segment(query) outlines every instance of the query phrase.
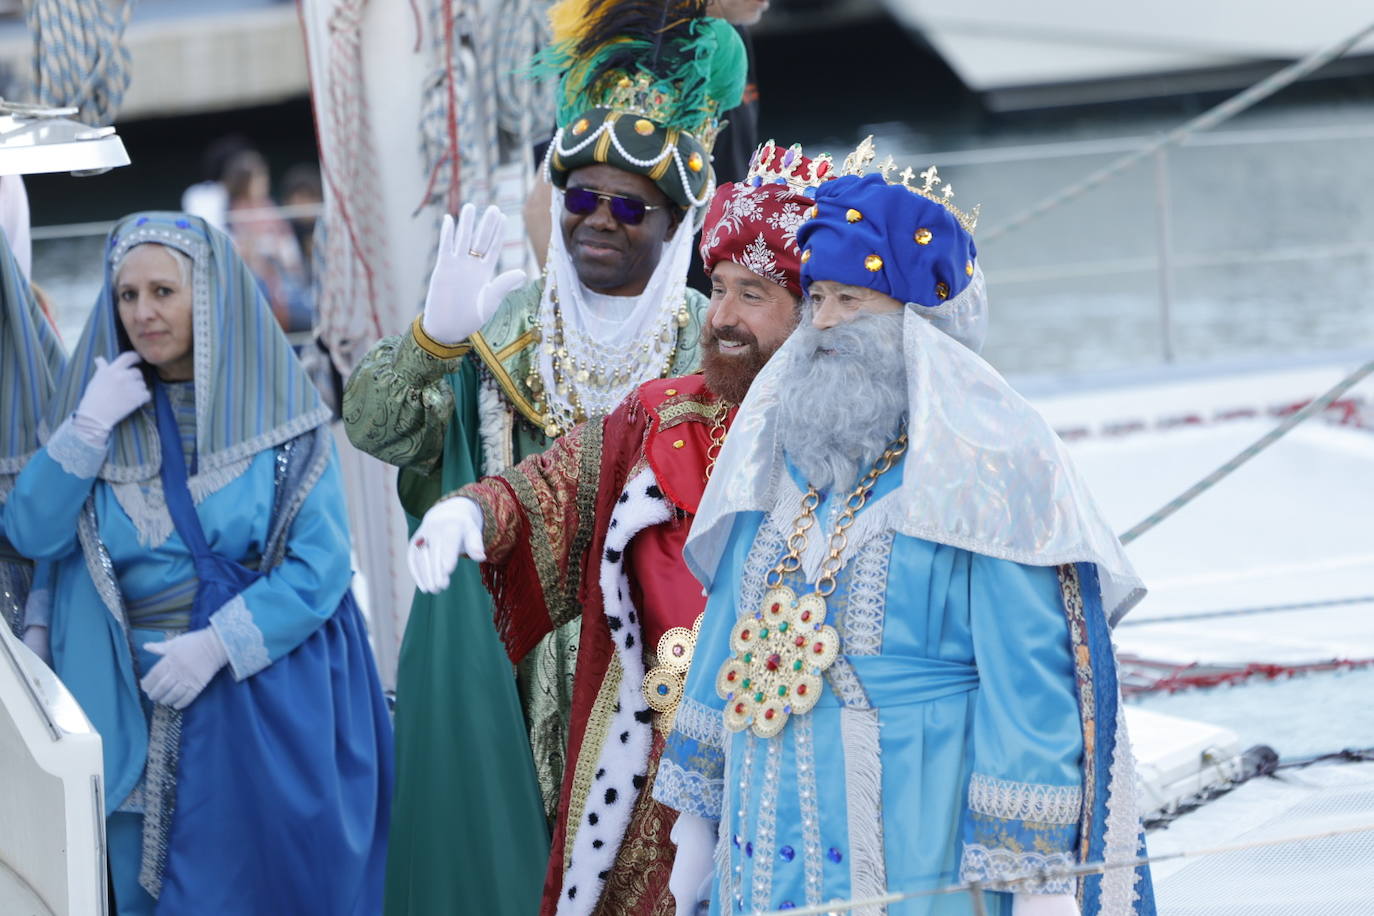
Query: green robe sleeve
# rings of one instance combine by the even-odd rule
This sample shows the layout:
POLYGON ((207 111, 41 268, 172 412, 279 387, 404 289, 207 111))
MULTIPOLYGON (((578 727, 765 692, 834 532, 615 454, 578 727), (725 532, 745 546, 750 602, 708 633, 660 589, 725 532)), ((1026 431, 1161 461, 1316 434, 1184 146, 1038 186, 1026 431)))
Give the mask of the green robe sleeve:
POLYGON ((443 458, 445 435, 455 407, 453 389, 447 377, 458 370, 465 359, 439 359, 422 349, 409 332, 382 339, 370 350, 347 381, 343 401, 343 419, 349 439, 355 447, 387 463, 427 476, 437 471, 443 458))

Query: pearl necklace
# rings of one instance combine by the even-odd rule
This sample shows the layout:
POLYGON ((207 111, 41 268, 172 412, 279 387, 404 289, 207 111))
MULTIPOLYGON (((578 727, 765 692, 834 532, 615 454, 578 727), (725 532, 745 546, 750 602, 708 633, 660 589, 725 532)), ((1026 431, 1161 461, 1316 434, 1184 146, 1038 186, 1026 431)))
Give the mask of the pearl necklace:
POLYGON ((533 396, 535 409, 543 419, 545 436, 553 438, 589 418, 607 415, 636 387, 651 378, 664 378, 670 374, 677 349, 678 331, 691 323, 686 304, 685 281, 675 291, 683 300, 676 312, 665 309, 649 336, 622 346, 609 346, 566 325, 554 280, 546 275, 553 322, 552 334, 545 334, 543 315, 536 313, 534 335, 551 359, 553 379, 544 379, 536 358, 525 381, 533 396))

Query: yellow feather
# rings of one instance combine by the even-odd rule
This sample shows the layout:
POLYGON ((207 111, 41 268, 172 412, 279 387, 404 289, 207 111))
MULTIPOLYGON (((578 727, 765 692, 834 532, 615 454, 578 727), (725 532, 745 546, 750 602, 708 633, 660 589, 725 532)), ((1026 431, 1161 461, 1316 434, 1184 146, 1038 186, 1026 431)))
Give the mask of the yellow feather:
POLYGON ((556 45, 569 41, 578 42, 589 30, 592 24, 588 15, 592 0, 560 0, 549 8, 547 13, 552 32, 551 43, 556 45))

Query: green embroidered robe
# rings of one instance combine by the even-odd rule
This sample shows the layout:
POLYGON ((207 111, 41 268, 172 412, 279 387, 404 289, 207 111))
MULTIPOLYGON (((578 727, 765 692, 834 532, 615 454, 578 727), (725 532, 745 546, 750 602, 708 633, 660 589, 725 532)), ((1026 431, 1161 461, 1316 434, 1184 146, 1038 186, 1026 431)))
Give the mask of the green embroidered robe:
MULTIPOLYGON (((388 863, 386 912, 390 916, 467 912, 519 916, 537 912, 562 777, 580 614, 545 639, 519 666, 518 686, 491 622, 491 601, 481 583, 477 565, 464 558, 441 596, 416 594, 399 656, 396 716, 397 772, 388 863)), ((440 360, 419 346, 410 332, 378 342, 350 377, 344 396, 344 424, 353 445, 402 469, 397 490, 413 528, 438 497, 549 447, 528 383, 538 344, 536 324, 542 280, 511 293, 462 356, 440 360)), ((690 289, 685 300, 690 321, 680 329, 670 375, 685 375, 698 369, 700 328, 707 300, 690 289)))

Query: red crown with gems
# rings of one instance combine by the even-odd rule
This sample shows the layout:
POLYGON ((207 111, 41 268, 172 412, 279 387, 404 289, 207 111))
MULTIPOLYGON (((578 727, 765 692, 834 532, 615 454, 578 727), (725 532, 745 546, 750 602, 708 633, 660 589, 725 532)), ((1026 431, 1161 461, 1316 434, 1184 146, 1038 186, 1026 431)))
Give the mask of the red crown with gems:
POLYGON ((743 184, 757 187, 767 184, 785 184, 798 193, 810 197, 813 190, 825 181, 839 177, 829 154, 822 154, 811 159, 804 155, 800 144, 795 143, 788 147, 781 147, 770 139, 760 146, 751 159, 743 184))

